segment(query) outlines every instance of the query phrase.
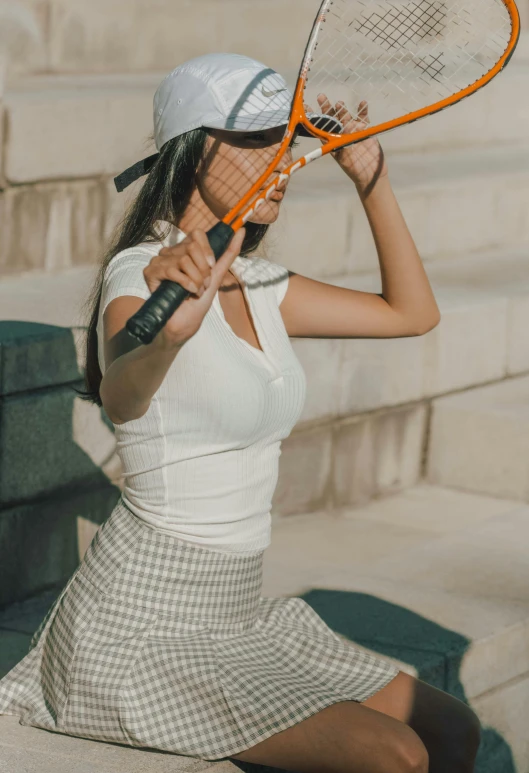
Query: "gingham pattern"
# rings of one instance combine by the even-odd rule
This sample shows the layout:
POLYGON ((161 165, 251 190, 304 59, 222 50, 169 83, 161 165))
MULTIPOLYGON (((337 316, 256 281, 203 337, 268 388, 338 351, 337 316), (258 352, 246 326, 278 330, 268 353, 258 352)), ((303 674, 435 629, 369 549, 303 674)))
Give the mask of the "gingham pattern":
POLYGON ((305 601, 296 597, 261 597, 263 551, 243 554, 217 552, 152 529, 137 518, 120 501, 95 536, 83 560, 33 636, 28 654, 0 681, 0 713, 19 715, 23 724, 87 738, 153 748, 208 760, 222 759, 246 749, 333 703, 348 700, 363 701, 383 687, 399 673, 394 663, 359 649, 337 636, 305 601))

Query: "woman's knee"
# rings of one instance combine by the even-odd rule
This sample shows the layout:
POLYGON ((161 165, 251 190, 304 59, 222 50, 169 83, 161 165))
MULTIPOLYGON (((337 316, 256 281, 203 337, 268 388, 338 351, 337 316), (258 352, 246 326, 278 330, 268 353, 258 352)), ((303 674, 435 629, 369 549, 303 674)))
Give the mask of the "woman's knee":
POLYGON ((417 733, 408 726, 404 726, 391 756, 392 760, 394 760, 396 765, 395 769, 400 773, 428 773, 429 767, 429 755, 425 745, 417 733))
POLYGON ((454 759, 472 759, 477 753, 481 738, 481 724, 479 718, 470 706, 450 694, 421 682, 417 682, 416 700, 409 724, 418 734, 425 743, 430 752, 434 750, 436 755, 442 753, 454 759))
POLYGON ((471 707, 456 698, 456 706, 450 715, 448 722, 447 735, 451 742, 456 745, 467 755, 476 754, 480 744, 481 738, 481 723, 478 717, 471 707))

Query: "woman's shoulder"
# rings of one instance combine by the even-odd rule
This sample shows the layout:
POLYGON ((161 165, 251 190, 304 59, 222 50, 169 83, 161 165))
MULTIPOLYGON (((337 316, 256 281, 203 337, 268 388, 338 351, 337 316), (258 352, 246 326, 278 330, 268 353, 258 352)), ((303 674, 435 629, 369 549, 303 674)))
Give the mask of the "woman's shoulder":
POLYGON ((276 277, 281 276, 288 272, 288 269, 282 265, 268 258, 253 255, 243 259, 248 261, 247 268, 248 271, 255 275, 266 277, 276 277))
POLYGON ((286 287, 288 283, 289 271, 286 267, 268 258, 257 256, 252 256, 247 259, 249 262, 245 270, 245 277, 250 278, 258 282, 269 291, 274 293, 278 303, 281 302, 286 292, 286 287))
POLYGON ((109 261, 107 265, 107 269, 115 266, 126 259, 132 260, 136 259, 139 261, 148 261, 161 250, 159 244, 143 242, 143 243, 127 248, 116 253, 109 261))

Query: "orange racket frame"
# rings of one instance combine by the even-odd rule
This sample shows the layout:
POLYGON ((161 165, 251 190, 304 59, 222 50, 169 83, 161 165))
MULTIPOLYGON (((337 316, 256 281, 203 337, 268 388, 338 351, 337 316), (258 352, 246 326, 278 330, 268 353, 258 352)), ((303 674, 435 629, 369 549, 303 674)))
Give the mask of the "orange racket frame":
POLYGON ((324 0, 318 12, 305 53, 298 77, 293 100, 291 113, 286 133, 277 154, 267 169, 246 194, 221 221, 231 227, 234 232, 240 229, 258 208, 276 189, 278 185, 300 169, 318 158, 346 146, 415 121, 457 103, 477 91, 492 80, 508 63, 518 43, 520 32, 520 21, 518 9, 514 0, 501 0, 507 8, 512 21, 512 28, 509 43, 504 53, 493 68, 469 87, 449 97, 395 119, 349 134, 336 134, 323 131, 314 126, 306 115, 303 97, 307 76, 320 26, 324 21, 332 0, 324 0), (253 198, 266 182, 287 150, 299 125, 303 125, 313 136, 325 142, 325 144, 292 163, 273 179, 257 198, 253 198))

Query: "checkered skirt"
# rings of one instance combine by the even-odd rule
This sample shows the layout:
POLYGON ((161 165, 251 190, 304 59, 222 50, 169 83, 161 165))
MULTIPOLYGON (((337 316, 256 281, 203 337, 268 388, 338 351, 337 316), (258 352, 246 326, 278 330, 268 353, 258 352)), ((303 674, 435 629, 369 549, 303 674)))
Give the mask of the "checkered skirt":
POLYGON ((101 525, 83 559, 33 636, 28 653, 0 682, 0 713, 20 715, 20 723, 80 737, 157 749, 207 760, 226 759, 297 723, 333 703, 348 700, 362 702, 394 678, 399 670, 392 662, 362 650, 337 636, 305 601, 297 597, 261 597, 263 552, 241 554, 217 552, 152 529, 130 512, 120 499, 109 518, 101 525))

